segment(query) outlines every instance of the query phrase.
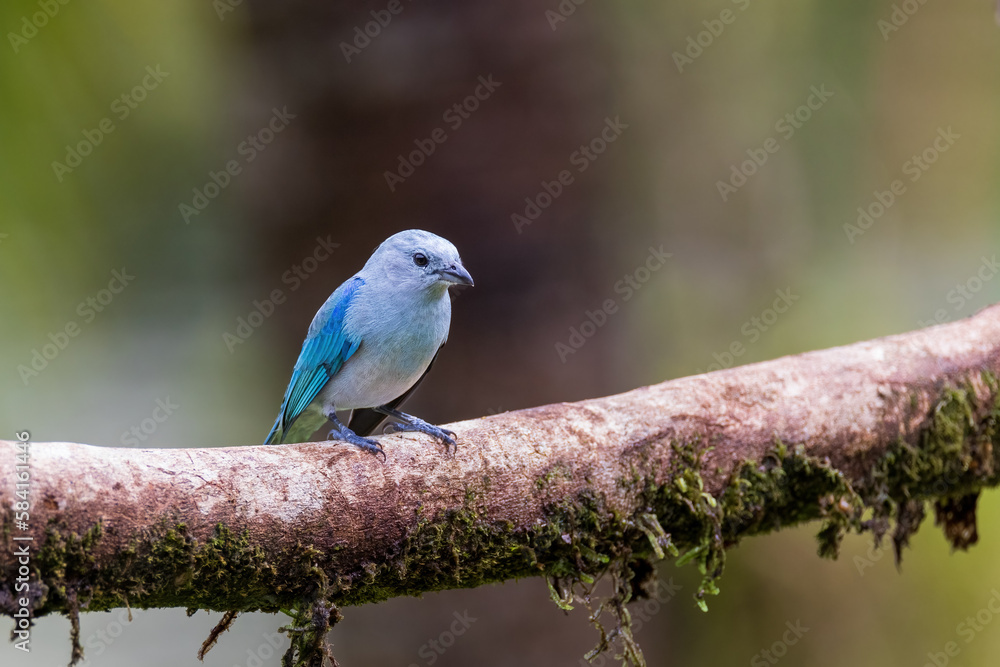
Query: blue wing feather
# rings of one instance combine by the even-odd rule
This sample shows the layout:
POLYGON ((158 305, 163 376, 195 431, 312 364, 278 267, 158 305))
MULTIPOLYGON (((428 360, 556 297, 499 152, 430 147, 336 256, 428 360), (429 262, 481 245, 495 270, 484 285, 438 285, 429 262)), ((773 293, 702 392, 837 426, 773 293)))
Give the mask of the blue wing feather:
POLYGON ((296 364, 282 404, 281 411, 265 443, 274 445, 316 397, 328 381, 358 349, 362 340, 350 338, 344 330, 344 321, 347 309, 358 288, 365 282, 361 277, 355 277, 338 288, 321 308, 313 320, 296 364))

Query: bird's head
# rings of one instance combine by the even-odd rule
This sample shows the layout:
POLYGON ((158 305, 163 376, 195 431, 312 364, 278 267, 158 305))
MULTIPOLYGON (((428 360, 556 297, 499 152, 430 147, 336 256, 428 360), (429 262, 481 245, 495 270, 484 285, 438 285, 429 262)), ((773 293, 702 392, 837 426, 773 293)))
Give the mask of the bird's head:
POLYGON ((413 229, 400 232, 390 237, 378 247, 366 265, 365 270, 377 270, 396 284, 442 292, 452 285, 473 285, 473 279, 463 265, 458 252, 454 245, 446 239, 426 231, 413 229))

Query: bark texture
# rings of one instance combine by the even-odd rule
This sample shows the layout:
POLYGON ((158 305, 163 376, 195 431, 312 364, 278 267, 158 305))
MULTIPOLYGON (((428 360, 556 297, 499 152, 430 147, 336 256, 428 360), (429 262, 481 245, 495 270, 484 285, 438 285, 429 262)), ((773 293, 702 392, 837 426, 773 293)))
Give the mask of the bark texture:
POLYGON ((897 547, 919 526, 925 499, 937 501, 937 516, 956 547, 975 541, 975 499, 979 489, 997 484, 1000 404, 1000 305, 967 319, 920 331, 667 382, 600 399, 538 407, 448 425, 458 434, 458 452, 448 452, 422 435, 401 434, 381 437, 388 461, 341 443, 145 450, 98 447, 71 443, 30 444, 30 531, 24 532, 14 524, 16 444, 0 441, 2 532, 0 605, 8 615, 14 611, 17 536, 31 535, 31 592, 35 615, 122 606, 206 608, 233 611, 292 609, 373 602, 394 596, 540 574, 549 575, 554 597, 567 602, 572 585, 612 570, 639 594, 648 558, 679 550, 702 565, 710 594, 728 546, 743 536, 821 518, 820 552, 833 553, 844 530, 871 529, 881 536, 894 518, 897 547))

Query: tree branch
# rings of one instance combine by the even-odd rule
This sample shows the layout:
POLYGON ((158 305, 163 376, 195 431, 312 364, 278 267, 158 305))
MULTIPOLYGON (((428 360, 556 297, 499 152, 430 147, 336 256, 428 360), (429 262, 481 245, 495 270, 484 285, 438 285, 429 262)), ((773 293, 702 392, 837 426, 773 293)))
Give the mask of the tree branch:
POLYGON ((626 599, 642 591, 646 560, 679 549, 702 566, 706 579, 698 596, 713 592, 728 547, 744 536, 821 518, 820 552, 833 555, 844 531, 870 529, 880 538, 895 518, 894 543, 900 548, 922 520, 924 499, 936 500, 938 517, 954 545, 963 548, 975 540, 975 493, 997 483, 1000 436, 1000 305, 967 319, 925 330, 667 382, 600 399, 538 407, 448 425, 458 434, 459 450, 449 454, 423 436, 400 434, 380 438, 389 459, 385 464, 357 448, 335 443, 220 448, 139 450, 60 443, 33 443, 30 448, 30 530, 25 534, 14 524, 16 443, 0 441, 0 500, 3 504, 0 608, 14 614, 18 565, 13 537, 30 535, 33 615, 121 607, 182 607, 234 611, 307 609, 328 619, 335 605, 363 604, 406 595, 540 574, 549 576, 554 598, 569 603, 574 585, 611 571, 626 599))

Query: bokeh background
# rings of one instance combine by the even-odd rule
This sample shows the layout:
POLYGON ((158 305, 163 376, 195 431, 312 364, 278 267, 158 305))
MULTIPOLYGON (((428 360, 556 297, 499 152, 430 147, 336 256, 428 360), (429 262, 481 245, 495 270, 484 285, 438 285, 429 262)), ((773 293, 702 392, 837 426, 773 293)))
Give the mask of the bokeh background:
MULTIPOLYGON (((477 283, 456 302, 450 344, 409 408, 436 423, 606 394, 697 372, 881 336, 967 316, 1000 298, 995 259, 1000 238, 1000 33, 989 1, 729 0, 625 3, 550 1, 399 3, 386 21, 388 2, 255 0, 38 2, 5 0, 0 10, 0 306, 0 422, 7 435, 26 428, 36 441, 74 441, 109 446, 192 447, 258 444, 270 427, 310 317, 333 288, 356 271, 381 239, 402 228, 422 227, 454 240, 477 283), (561 357, 556 347, 608 297, 620 307, 579 350, 561 357), (438 127, 448 139, 391 190, 384 176, 438 127), (672 256, 628 300, 614 287, 660 247, 672 256), (564 169, 574 180, 527 225, 512 220, 564 169), (455 126, 444 114, 474 93, 480 76, 500 84, 455 126), (286 300, 233 343, 239 323, 276 289, 286 300), (573 154, 599 136, 608 119, 624 126, 594 161, 573 154), (878 217, 857 227, 858 207, 875 212, 896 179, 900 192, 878 217), (374 16, 386 23, 354 53, 345 48, 374 16), (217 191, 205 185, 233 159, 240 171, 217 191), (718 183, 733 179, 733 169, 754 172, 723 199, 718 183), (768 313, 779 290, 794 297, 785 313, 768 313), (133 277, 119 293, 105 292, 116 271, 133 277), (766 163, 743 165, 772 138, 766 163), (286 118, 279 132, 264 134, 276 109, 286 118), (339 246, 315 260, 319 240, 339 246)), ((704 615, 692 603, 698 573, 666 563, 660 576, 680 591, 644 613, 638 635, 650 665, 927 665, 994 665, 1000 646, 1000 621, 987 605, 1000 588, 999 494, 981 500, 981 544, 955 555, 928 521, 897 573, 890 553, 872 549, 868 537, 849 537, 837 562, 818 559, 810 526, 748 541, 731 553, 721 592, 704 615), (954 640, 958 655, 940 654, 954 640)), ((596 639, 581 610, 565 615, 550 602, 542 579, 348 609, 331 637, 342 665, 577 665, 596 639), (460 636, 446 637, 457 613, 475 619, 460 636)), ((81 627, 88 665, 195 665, 197 648, 219 615, 175 609, 84 615, 81 627)), ((283 620, 247 614, 206 658, 206 666, 278 665, 266 638, 283 620)), ((0 644, 3 665, 61 665, 69 659, 68 621, 47 617, 37 624, 30 657, 0 644)))

